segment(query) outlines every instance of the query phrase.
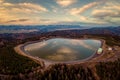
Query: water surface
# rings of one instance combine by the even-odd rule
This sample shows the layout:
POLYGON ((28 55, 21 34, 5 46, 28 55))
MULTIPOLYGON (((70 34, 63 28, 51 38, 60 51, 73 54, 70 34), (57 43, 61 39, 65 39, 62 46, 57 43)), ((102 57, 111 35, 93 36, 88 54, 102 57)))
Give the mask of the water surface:
POLYGON ((53 61, 57 61, 61 62, 62 60, 62 62, 73 61, 86 59, 94 55, 96 51, 97 49, 98 51, 98 47, 99 49, 101 45, 101 41, 97 40, 87 39, 87 40, 71 39, 57 38, 53 38, 55 39, 50 39, 45 41, 39 42, 28 44, 25 46, 24 45, 24 49, 26 53, 27 54, 28 54, 32 56, 38 57, 46 60, 53 61))

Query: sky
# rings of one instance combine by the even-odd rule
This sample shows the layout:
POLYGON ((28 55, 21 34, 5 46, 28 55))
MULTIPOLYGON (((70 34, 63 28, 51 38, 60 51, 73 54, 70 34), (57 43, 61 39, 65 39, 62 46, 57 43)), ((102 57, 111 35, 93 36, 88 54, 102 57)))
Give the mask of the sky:
POLYGON ((55 24, 72 25, 93 25, 118 26, 120 25, 120 0, 0 0, 0 25, 51 25, 55 24))

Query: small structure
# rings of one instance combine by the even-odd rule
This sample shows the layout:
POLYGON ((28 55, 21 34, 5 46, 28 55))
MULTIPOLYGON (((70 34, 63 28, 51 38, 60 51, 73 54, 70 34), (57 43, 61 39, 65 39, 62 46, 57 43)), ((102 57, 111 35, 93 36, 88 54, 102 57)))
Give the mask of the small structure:
POLYGON ((107 49, 110 51, 112 51, 112 48, 110 47, 107 49))
POLYGON ((103 51, 102 47, 101 49, 100 47, 97 52, 97 54, 101 54, 103 51))

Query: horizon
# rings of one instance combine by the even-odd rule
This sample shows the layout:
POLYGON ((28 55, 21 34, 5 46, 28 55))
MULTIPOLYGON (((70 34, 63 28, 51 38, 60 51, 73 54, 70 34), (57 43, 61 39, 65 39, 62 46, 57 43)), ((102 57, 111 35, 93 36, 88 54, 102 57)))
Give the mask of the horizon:
POLYGON ((71 25, 88 26, 98 26, 102 27, 111 26, 118 26, 120 25, 119 20, 120 22, 120 8, 119 10, 120 5, 120 1, 118 0, 100 0, 102 1, 96 0, 85 0, 87 1, 81 0, 30 0, 32 1, 26 0, 22 0, 18 1, 14 0, 0 0, 0 12, 1 10, 0 17, 1 15, 0 22, 0 26, 5 25, 21 25, 25 26, 48 25, 71 25))
POLYGON ((86 27, 84 28, 97 28, 102 27, 100 28, 113 27, 120 27, 120 25, 105 25, 107 26, 101 25, 83 25, 75 24, 77 25, 65 24, 50 24, 48 25, 0 25, 0 27, 4 27, 2 26, 7 27, 12 27, 10 26, 15 27, 17 26, 22 27, 39 27, 37 26, 41 27, 45 27, 46 26, 50 27, 53 26, 51 27, 56 26, 60 27, 63 26, 77 26, 82 28, 86 27))

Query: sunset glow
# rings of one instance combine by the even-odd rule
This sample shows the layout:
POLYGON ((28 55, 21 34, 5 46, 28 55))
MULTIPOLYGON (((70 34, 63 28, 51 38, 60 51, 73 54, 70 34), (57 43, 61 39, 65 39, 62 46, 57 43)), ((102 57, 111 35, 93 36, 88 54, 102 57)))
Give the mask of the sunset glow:
POLYGON ((100 25, 114 25, 112 26, 120 25, 120 0, 0 0, 0 24, 3 25, 40 25, 57 24, 79 24, 100 25))

